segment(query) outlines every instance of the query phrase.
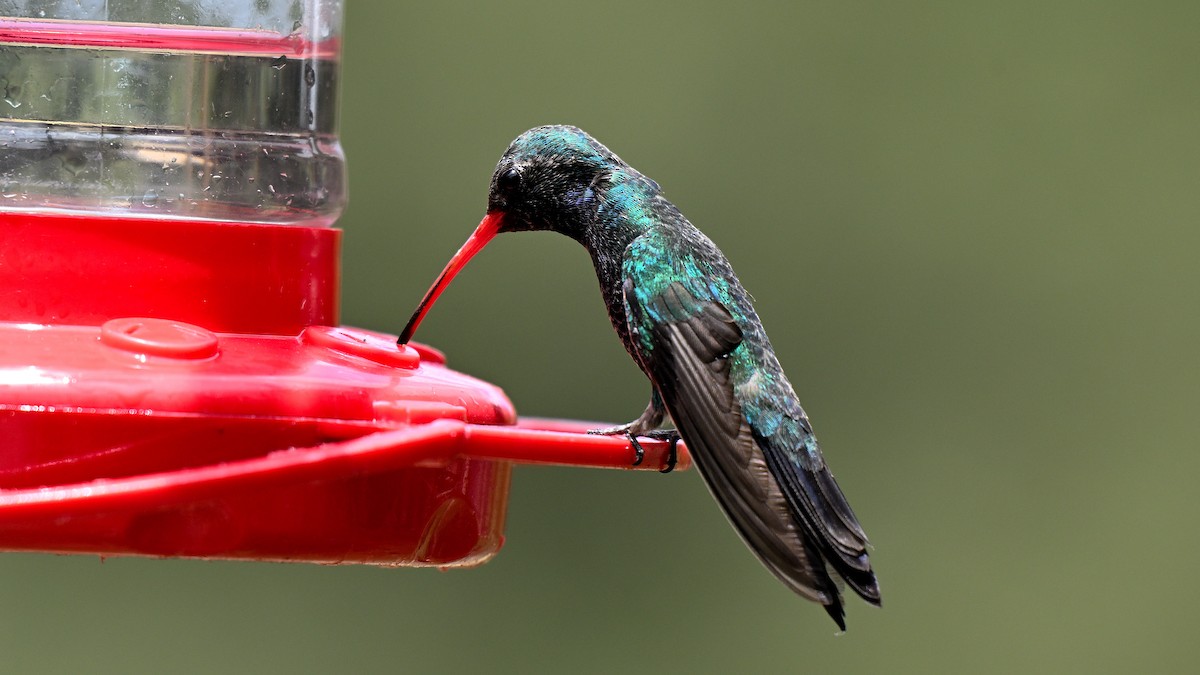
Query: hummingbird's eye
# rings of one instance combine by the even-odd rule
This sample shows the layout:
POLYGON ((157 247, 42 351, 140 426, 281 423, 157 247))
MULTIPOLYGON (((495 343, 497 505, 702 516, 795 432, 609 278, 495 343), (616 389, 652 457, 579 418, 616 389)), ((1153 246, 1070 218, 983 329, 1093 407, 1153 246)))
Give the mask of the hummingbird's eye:
POLYGON ((513 167, 501 173, 497 178, 497 188, 503 193, 511 193, 515 191, 520 187, 521 179, 521 173, 517 168, 513 167))

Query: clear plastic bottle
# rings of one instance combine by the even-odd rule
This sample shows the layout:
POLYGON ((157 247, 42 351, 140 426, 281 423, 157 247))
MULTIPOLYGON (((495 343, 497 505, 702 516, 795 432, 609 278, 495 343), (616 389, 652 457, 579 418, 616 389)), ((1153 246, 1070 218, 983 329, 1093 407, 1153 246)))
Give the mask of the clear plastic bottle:
POLYGON ((347 200, 344 157, 337 135, 342 0, 2 0, 0 15, 0 211, 328 226, 339 216, 347 200))

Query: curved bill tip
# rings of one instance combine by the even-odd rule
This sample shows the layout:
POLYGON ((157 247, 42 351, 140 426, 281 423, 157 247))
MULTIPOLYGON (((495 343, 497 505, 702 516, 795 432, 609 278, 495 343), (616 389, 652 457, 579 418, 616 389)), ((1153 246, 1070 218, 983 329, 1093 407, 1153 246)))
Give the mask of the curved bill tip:
POLYGON ((487 214, 467 240, 451 259, 429 289, 400 334, 397 343, 402 346, 409 342, 426 314, 445 288, 474 255, 484 248, 489 241, 498 233, 503 221, 503 215, 500 211, 487 214))

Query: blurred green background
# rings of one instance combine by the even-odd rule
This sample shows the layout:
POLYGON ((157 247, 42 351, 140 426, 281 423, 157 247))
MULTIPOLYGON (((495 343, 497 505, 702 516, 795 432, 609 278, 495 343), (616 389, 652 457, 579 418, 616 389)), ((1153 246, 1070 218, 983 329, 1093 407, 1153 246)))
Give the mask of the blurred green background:
MULTIPOLYGON (((395 333, 437 272, 482 216, 491 168, 511 139, 538 123, 578 124, 662 185, 668 196, 724 249, 749 289, 844 488, 871 536, 885 601, 882 611, 848 599, 849 632, 841 636, 820 608, 791 595, 757 564, 725 522, 694 471, 670 475, 522 467, 514 475, 506 547, 494 561, 476 570, 454 571, 0 555, 0 672, 417 672, 1000 672, 1186 672, 1195 668, 1197 508, 1197 254, 1200 250, 1200 6, 1196 3, 537 3, 504 3, 352 3, 348 10, 342 131, 351 171, 352 200, 345 217, 344 321, 395 333)), ((425 323, 419 338, 446 350, 453 367, 500 384, 523 414, 626 421, 642 410, 648 388, 608 326, 585 252, 564 237, 532 234, 501 237, 462 274, 425 323)))

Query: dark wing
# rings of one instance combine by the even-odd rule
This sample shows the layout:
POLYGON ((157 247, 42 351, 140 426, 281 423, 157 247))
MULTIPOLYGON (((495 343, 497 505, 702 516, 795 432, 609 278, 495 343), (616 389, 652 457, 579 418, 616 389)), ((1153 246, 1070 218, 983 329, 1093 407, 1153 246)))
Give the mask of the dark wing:
POLYGON ((825 464, 802 412, 795 417, 799 422, 768 437, 756 436, 756 440, 763 451, 772 474, 778 478, 789 503, 800 516, 800 523, 809 540, 818 542, 822 554, 840 575, 863 599, 876 605, 881 605, 880 591, 866 550, 867 538, 839 486, 825 464))
POLYGON ((729 355, 742 343, 742 332, 726 307, 701 288, 676 281, 668 283, 655 282, 665 276, 648 274, 646 257, 630 263, 637 253, 630 251, 626 260, 625 305, 631 336, 644 369, 650 375, 708 487, 741 537, 769 570, 795 592, 825 606, 830 615, 844 628, 842 603, 839 592, 828 572, 817 543, 804 535, 784 490, 773 476, 737 400, 731 379, 729 355))

